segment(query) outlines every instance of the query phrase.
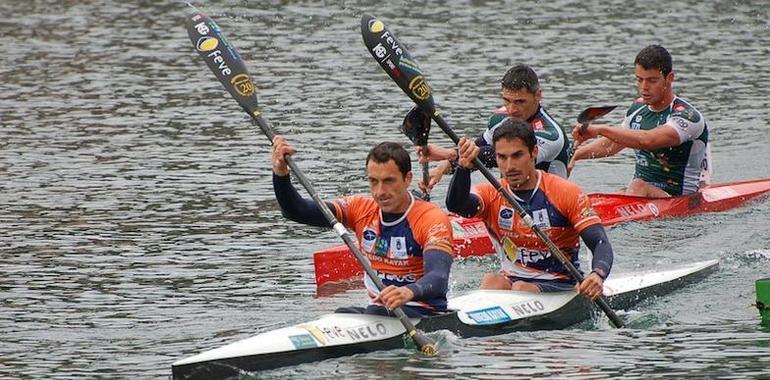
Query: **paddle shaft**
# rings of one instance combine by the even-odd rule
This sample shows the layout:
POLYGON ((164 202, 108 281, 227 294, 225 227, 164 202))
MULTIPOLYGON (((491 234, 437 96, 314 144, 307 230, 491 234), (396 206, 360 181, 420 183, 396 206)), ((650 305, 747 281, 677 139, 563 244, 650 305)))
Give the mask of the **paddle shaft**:
MULTIPOLYGON (((580 283, 584 280, 583 276, 566 256, 556 245, 532 219, 523 208, 508 189, 504 188, 500 182, 482 162, 477 156, 474 160, 475 166, 502 196, 512 205, 523 220, 547 246, 552 255, 554 255, 578 282, 580 283)), ((613 311, 602 294, 595 301, 598 306, 603 310, 615 327, 623 327, 623 323, 614 311, 613 311)), ((455 144, 459 143, 459 137, 446 122, 443 118, 436 110, 430 113, 434 120, 439 126, 455 144)))
MULTIPOLYGON (((229 43, 216 23, 193 6, 194 11, 189 16, 187 22, 188 34, 193 45, 220 82, 231 95, 253 120, 272 143, 276 135, 273 129, 264 119, 258 106, 255 87, 237 49, 229 43)), ((367 259, 358 248, 355 240, 347 230, 337 219, 290 156, 286 155, 285 159, 288 165, 305 189, 310 195, 336 233, 341 237, 380 292, 384 289, 384 285, 371 266, 367 259)), ((400 307, 392 310, 420 351, 428 355, 435 354, 436 350, 434 342, 418 331, 400 307)))
MULTIPOLYGON (((426 162, 422 164, 422 175, 423 181, 427 187, 430 181, 429 164, 430 163, 426 162)), ((425 145, 421 148, 425 151, 427 151, 427 145, 425 145)), ((424 192, 425 196, 429 199, 429 196, 428 192, 424 192)))

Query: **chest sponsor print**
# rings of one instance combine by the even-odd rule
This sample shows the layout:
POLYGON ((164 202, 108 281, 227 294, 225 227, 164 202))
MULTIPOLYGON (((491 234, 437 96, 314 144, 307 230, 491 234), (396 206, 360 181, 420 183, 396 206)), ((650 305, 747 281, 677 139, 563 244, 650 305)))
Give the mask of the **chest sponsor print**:
POLYGON ((509 237, 504 237, 502 244, 503 250, 507 258, 512 262, 518 262, 525 266, 536 263, 551 257, 550 251, 546 250, 529 249, 517 246, 509 237))
POLYGON ((377 235, 375 231, 371 229, 365 229, 362 234, 362 249, 364 252, 371 253, 374 247, 377 240, 377 235))
POLYGON ((391 257, 395 259, 407 259, 408 255, 406 243, 406 238, 402 236, 397 237, 391 237, 390 241, 391 257))
POLYGON ((385 257, 389 256, 388 255, 389 246, 389 242, 387 239, 377 238, 375 244, 375 249, 374 254, 378 256, 385 257))
POLYGON ((512 208, 506 207, 500 207, 498 215, 498 224, 502 229, 506 229, 511 230, 513 226, 514 212, 512 208))
POLYGON ((544 251, 521 248, 518 249, 519 261, 525 266, 531 265, 547 259, 551 257, 551 252, 546 250, 544 251))
POLYGON ((532 215, 534 222, 534 224, 541 228, 551 228, 550 220, 547 209, 540 209, 538 210, 534 210, 532 215))

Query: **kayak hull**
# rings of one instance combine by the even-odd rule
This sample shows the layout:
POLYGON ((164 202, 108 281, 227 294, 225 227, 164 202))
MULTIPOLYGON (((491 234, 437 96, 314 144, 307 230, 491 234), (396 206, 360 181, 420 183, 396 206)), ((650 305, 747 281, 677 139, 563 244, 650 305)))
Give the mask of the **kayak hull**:
POLYGON ((614 194, 597 193, 588 195, 593 207, 605 226, 613 226, 621 223, 633 221, 643 221, 655 219, 679 217, 702 213, 724 211, 741 206, 770 192, 770 178, 763 179, 723 183, 707 186, 695 193, 683 196, 664 198, 648 198, 614 194))
MULTIPOLYGON (((175 362, 172 366, 173 379, 198 379, 221 378, 247 374, 253 372, 379 350, 403 348, 410 344, 404 328, 396 318, 372 315, 352 314, 329 314, 312 321, 264 333, 175 362)), ((536 293, 495 290, 475 290, 465 295, 450 299, 449 306, 454 311, 438 316, 413 320, 419 330, 428 332, 447 330, 464 337, 500 335, 511 332, 565 328, 589 319, 599 312, 593 303, 573 292, 536 293)), ((700 279, 718 269, 718 260, 711 260, 692 264, 671 270, 623 275, 606 280, 605 294, 611 306, 617 309, 627 308, 652 297, 663 295, 700 279)))

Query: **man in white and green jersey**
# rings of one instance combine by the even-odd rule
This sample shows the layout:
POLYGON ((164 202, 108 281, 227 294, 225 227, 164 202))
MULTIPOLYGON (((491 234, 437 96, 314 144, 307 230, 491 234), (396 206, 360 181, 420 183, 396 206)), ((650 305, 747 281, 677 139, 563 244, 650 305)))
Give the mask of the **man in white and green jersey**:
MULTIPOLYGON (((538 103, 535 113, 523 120, 529 123, 536 136, 538 148, 538 155, 536 159, 536 168, 567 179, 567 166, 570 160, 571 150, 569 141, 561 126, 552 118, 542 106, 538 103)), ((490 119, 486 131, 475 141, 477 146, 481 147, 479 157, 487 167, 496 167, 495 152, 492 137, 496 129, 506 120, 512 117, 505 107, 500 107, 490 119)))
POLYGON ((578 160, 612 156, 627 147, 637 150, 634 179, 628 184, 625 194, 649 197, 664 197, 682 195, 695 192, 710 181, 711 168, 709 148, 709 133, 706 121, 700 112, 687 101, 675 95, 672 87, 674 79, 671 56, 666 49, 658 45, 651 45, 640 51, 635 60, 635 74, 640 97, 630 107, 620 128, 607 125, 593 124, 584 129, 576 128, 572 132, 578 147, 569 165, 570 171, 578 160), (579 145, 592 137, 600 137, 588 145, 579 145))
MULTIPOLYGON (((538 154, 536 160, 536 168, 563 178, 567 178, 567 165, 570 159, 571 149, 570 141, 561 126, 547 112, 541 104, 542 94, 538 77, 532 68, 526 65, 519 64, 509 69, 505 74, 501 82, 502 87, 501 94, 503 106, 496 110, 489 120, 486 131, 481 134, 474 142, 482 149, 478 156, 488 168, 497 167, 492 136, 495 130, 506 120, 510 118, 524 120, 529 124, 535 133, 538 147, 538 154)), ((423 183, 419 184, 423 191, 430 190, 440 179, 443 174, 452 172, 457 158, 457 150, 450 148, 443 148, 430 143, 427 152, 419 152, 421 161, 430 161, 443 160, 438 166, 431 171, 430 182, 427 186, 423 183)))

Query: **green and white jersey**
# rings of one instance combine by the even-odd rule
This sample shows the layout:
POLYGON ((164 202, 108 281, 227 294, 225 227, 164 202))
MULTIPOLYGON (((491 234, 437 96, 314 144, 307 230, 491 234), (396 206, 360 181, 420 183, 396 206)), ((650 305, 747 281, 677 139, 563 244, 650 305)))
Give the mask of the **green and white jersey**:
POLYGON ((639 99, 628 109, 622 127, 638 130, 651 130, 655 128, 673 128, 679 136, 680 144, 676 146, 649 151, 643 150, 636 150, 635 178, 639 178, 665 191, 673 196, 692 193, 698 190, 701 186, 710 182, 711 170, 709 135, 706 121, 696 108, 680 97, 675 97, 671 104, 660 112, 653 111, 639 99))
MULTIPOLYGON (((527 120, 534 130, 538 146, 538 155, 536 159, 536 168, 546 172, 557 175, 563 178, 567 178, 567 166, 572 154, 570 141, 562 128, 547 112, 543 107, 539 106, 537 112, 527 120)), ((490 146, 493 150, 492 138, 494 131, 502 122, 508 118, 508 114, 504 107, 500 107, 490 118, 485 132, 476 142, 479 147, 490 146)), ((489 154, 482 149, 480 157, 487 167, 496 166, 496 162, 492 164, 494 160, 494 150, 489 154), (491 161, 488 165, 486 161, 491 161)))

